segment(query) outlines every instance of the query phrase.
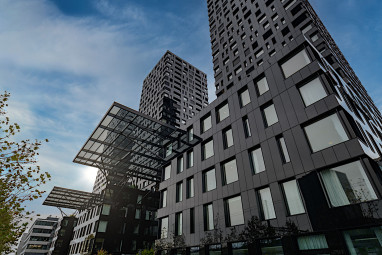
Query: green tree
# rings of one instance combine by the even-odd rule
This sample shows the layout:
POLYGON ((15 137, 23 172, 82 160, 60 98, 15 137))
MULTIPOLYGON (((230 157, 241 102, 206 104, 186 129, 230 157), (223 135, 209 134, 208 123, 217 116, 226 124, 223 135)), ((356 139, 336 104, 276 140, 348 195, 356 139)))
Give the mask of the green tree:
POLYGON ((38 152, 43 141, 26 139, 17 142, 16 136, 21 130, 19 124, 11 122, 6 110, 10 94, 6 92, 0 95, 0 254, 9 254, 26 227, 26 223, 21 224, 25 218, 29 213, 25 211, 23 203, 27 201, 31 201, 40 197, 45 192, 39 189, 41 185, 46 183, 51 178, 48 172, 42 172, 37 163, 38 152))
POLYGON ((153 249, 146 249, 144 250, 143 250, 137 253, 137 255, 155 255, 155 250, 153 249))

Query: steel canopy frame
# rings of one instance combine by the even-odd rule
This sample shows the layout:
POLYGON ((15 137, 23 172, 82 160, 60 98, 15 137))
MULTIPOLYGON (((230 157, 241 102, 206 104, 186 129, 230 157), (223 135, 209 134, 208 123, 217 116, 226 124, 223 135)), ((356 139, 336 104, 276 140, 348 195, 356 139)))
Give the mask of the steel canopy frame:
POLYGON ((161 182, 163 164, 201 141, 199 137, 193 136, 192 141, 189 141, 187 132, 169 125, 118 103, 114 102, 75 158, 73 162, 98 168, 103 171, 106 171, 108 175, 121 174, 127 178, 140 179, 156 182, 161 182), (171 150, 165 150, 171 144, 171 150))
POLYGON ((55 186, 49 194, 43 203, 43 205, 56 207, 61 208, 74 209, 79 211, 91 208, 101 204, 103 200, 101 195, 99 194, 87 192, 76 190, 69 189, 55 186))

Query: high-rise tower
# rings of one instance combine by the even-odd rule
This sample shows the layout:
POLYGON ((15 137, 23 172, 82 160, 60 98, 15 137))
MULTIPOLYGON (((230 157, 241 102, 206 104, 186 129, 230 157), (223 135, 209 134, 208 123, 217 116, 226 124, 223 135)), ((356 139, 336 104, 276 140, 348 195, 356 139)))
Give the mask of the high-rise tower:
POLYGON ((178 252, 185 248, 192 254, 275 254, 348 254, 377 253, 382 251, 382 245, 372 240, 379 240, 382 185, 381 186, 382 119, 380 113, 350 66, 307 0, 207 0, 217 98, 186 124, 185 128, 202 139, 201 143, 164 165, 164 173, 160 186, 162 205, 158 212, 162 243, 171 240, 172 236, 183 238, 185 244, 173 248, 178 252), (244 237, 239 235, 250 223, 253 228, 244 237))
POLYGON ((178 127, 185 124, 187 120, 191 118, 203 108, 208 105, 207 79, 207 75, 168 50, 145 79, 143 85, 140 104, 139 111, 152 117, 174 126, 178 127))

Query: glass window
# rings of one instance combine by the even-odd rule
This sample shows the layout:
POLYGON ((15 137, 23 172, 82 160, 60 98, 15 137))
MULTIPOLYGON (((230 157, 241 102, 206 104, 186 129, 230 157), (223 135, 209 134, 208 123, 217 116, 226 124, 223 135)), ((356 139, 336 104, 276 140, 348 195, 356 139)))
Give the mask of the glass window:
POLYGON ((142 197, 142 195, 138 195, 137 198, 137 204, 142 204, 143 195, 142 197))
POLYGON ((219 122, 227 118, 228 116, 229 118, 229 107, 227 102, 226 104, 225 104, 217 109, 217 122, 219 122))
POLYGON ((376 228, 359 229, 347 231, 344 232, 344 238, 351 255, 366 254, 382 254, 382 246, 381 242, 382 228, 380 227, 374 227, 376 228))
POLYGON ((183 221, 182 212, 178 213, 176 213, 175 222, 175 235, 177 236, 182 235, 183 231, 182 233, 183 227, 183 221))
POLYGON ((211 115, 207 115, 209 116, 203 118, 201 121, 201 133, 203 133, 210 129, 212 126, 212 122, 211 115))
POLYGON ((216 244, 212 245, 208 245, 208 254, 211 255, 221 255, 222 253, 222 249, 221 244, 216 244))
POLYGON ((169 165, 165 167, 164 170, 164 180, 166 180, 170 178, 171 172, 171 165, 169 165))
POLYGON ((261 209, 262 215, 264 220, 272 219, 276 218, 276 216, 275 212, 272 198, 270 188, 268 188, 270 187, 259 190, 258 192, 261 203, 261 209))
POLYGON ((207 142, 202 144, 202 160, 208 159, 209 158, 213 156, 214 154, 213 141, 211 138, 211 140, 207 142))
POLYGON ((258 95, 260 96, 262 95, 269 90, 268 82, 267 81, 266 77, 265 77, 261 79, 256 83, 256 84, 258 95))
POLYGON ((112 205, 104 204, 102 208, 102 215, 110 215, 110 212, 111 206, 112 205))
POLYGON ((182 200, 182 194, 183 184, 184 183, 180 182, 176 184, 176 202, 181 202, 182 200))
POLYGON ((102 233, 106 232, 108 222, 106 221, 99 221, 98 227, 98 231, 96 232, 104 232, 102 233))
POLYGON ((298 214, 305 213, 305 211, 303 203, 299 189, 296 180, 292 180, 284 183, 282 185, 286 200, 287 207, 288 209, 289 215, 294 215, 298 214))
POLYGON ((207 192, 212 190, 216 188, 216 184, 215 169, 213 169, 203 172, 203 192, 207 192))
POLYGON ((188 151, 187 154, 187 168, 193 167, 194 162, 193 155, 193 151, 191 150, 192 151, 188 151))
POLYGON ((188 127, 188 141, 190 142, 195 138, 193 137, 194 131, 192 125, 189 129, 188 127))
POLYGON ((240 106, 243 107, 250 103, 251 102, 250 97, 249 91, 246 87, 246 89, 240 92, 239 96, 240 102, 240 106))
POLYGON ((186 184, 187 191, 186 194, 187 198, 195 197, 194 196, 194 177, 191 177, 187 179, 186 184))
POLYGON ((336 113, 330 116, 316 122, 304 128, 311 147, 313 152, 316 152, 330 147, 343 142, 349 140, 348 136, 345 131, 336 113))
POLYGON ((278 141, 279 148, 281 155, 283 163, 287 163, 290 162, 290 158, 289 155, 285 141, 284 137, 280 137, 276 140, 278 141))
POLYGON ((223 183, 224 185, 232 183, 238 180, 238 174, 237 170, 236 159, 234 159, 230 161, 225 163, 222 165, 223 177, 223 183))
POLYGON ((271 255, 284 255, 281 238, 277 238, 275 239, 266 239, 260 240, 261 253, 264 255, 270 254, 271 255))
POLYGON ((235 243, 231 243, 231 247, 232 253, 230 254, 235 255, 247 255, 249 254, 248 250, 248 246, 247 242, 237 242, 235 243))
POLYGON ((317 78, 301 87, 299 88, 302 97, 306 107, 326 97, 328 95, 327 94, 320 79, 317 76, 317 78))
POLYGON ((165 156, 167 157, 171 155, 172 154, 172 150, 173 148, 172 144, 170 144, 166 146, 166 155, 165 156))
POLYGON ((239 225, 244 224, 244 218, 242 205, 241 196, 237 196, 237 197, 230 198, 225 200, 225 204, 226 222, 227 227, 239 225))
POLYGON ((190 208, 190 233, 195 233, 195 210, 194 208, 190 208))
POLYGON ((331 205, 334 207, 363 202, 377 199, 376 194, 368 178, 360 161, 355 162, 325 170, 320 172, 321 177, 327 194, 329 198, 331 205))
POLYGON ((205 231, 214 229, 213 211, 213 207, 212 203, 210 204, 204 205, 204 225, 205 231))
POLYGON ((133 233, 135 234, 139 234, 139 224, 138 224, 134 226, 133 233))
POLYGON ((278 122, 278 119, 274 104, 272 104, 263 109, 263 114, 265 119, 266 125, 264 126, 268 127, 278 122))
POLYGON ((166 218, 162 218, 161 221, 161 238, 164 239, 162 238, 167 238, 168 234, 168 217, 164 217, 166 218))
POLYGON ((297 237, 298 245, 300 250, 311 250, 328 249, 328 246, 325 235, 314 235, 310 236, 297 237))
POLYGON ((184 164, 183 160, 184 162, 183 157, 184 156, 180 157, 177 159, 177 173, 179 173, 183 172, 183 164, 184 164))
POLYGON ((250 158, 250 162, 253 173, 253 174, 257 174, 262 172, 265 171, 265 165, 261 148, 258 148, 253 150, 249 152, 250 158))
POLYGON ((199 255, 200 248, 198 247, 190 247, 190 253, 188 254, 193 255, 199 255))
POLYGON ((311 62, 305 49, 304 49, 298 53, 290 59, 283 64, 281 66, 282 69, 286 78, 290 77, 292 75, 298 71, 300 70, 311 62))
POLYGON ((163 208, 167 206, 167 190, 163 190, 161 193, 162 205, 161 207, 163 208))
POLYGON ((224 148, 226 149, 232 146, 233 146, 233 136, 232 129, 231 127, 223 131, 223 140, 224 148))
POLYGON ((251 131, 249 123, 248 117, 244 117, 243 120, 243 126, 246 139, 247 138, 251 136, 251 131))
POLYGON ((135 219, 140 219, 141 211, 142 210, 137 208, 135 212, 135 219))

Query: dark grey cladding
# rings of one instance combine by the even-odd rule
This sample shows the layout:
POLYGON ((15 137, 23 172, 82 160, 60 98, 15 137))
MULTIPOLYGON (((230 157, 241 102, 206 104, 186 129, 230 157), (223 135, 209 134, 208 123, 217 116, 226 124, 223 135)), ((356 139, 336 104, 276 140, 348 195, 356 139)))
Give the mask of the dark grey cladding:
MULTIPOLYGON (((349 254, 344 237, 358 252, 357 238, 378 239, 373 228, 382 224, 377 216, 381 206, 382 178, 379 162, 381 157, 382 116, 350 66, 307 0, 207 0, 217 99, 188 121, 186 128, 205 141, 192 148, 193 164, 189 164, 190 151, 171 161, 170 177, 160 183, 160 189, 166 196, 166 206, 158 210, 158 217, 167 225, 168 237, 173 233, 179 233, 179 218, 183 220, 181 226, 187 247, 201 246, 211 226, 208 215, 213 207, 213 225, 222 231, 223 236, 229 235, 232 225, 241 233, 252 216, 258 217, 264 223, 282 230, 290 220, 300 229, 320 236, 314 237, 323 240, 320 253, 349 254), (202 121, 211 116, 211 128, 201 133, 202 121), (233 134, 233 145, 229 147, 223 135, 227 130, 233 134), (193 178, 194 196, 189 198, 189 180, 193 178), (364 234, 358 237, 349 230, 365 228, 364 234), (215 169, 215 180, 211 180, 211 169, 215 169), (184 165, 179 172, 178 162, 184 165), (236 164, 224 164, 235 160, 236 164)), ((264 254, 267 245, 283 250, 285 254, 300 254, 299 249, 310 248, 298 246, 299 237, 286 237, 266 242, 258 240, 248 254, 264 254)), ((230 255, 234 246, 223 242, 225 249, 230 255)), ((201 250, 208 255, 208 244, 201 250)), ((370 249, 381 249, 378 244, 370 249)), ((305 238, 306 243, 313 239, 305 238)))

